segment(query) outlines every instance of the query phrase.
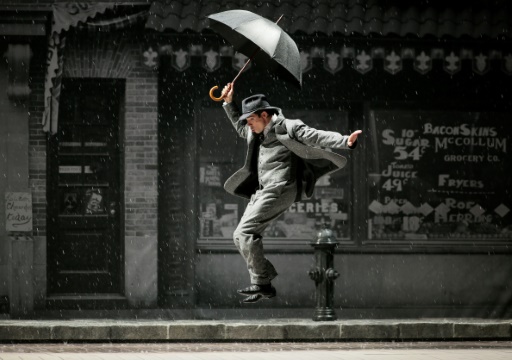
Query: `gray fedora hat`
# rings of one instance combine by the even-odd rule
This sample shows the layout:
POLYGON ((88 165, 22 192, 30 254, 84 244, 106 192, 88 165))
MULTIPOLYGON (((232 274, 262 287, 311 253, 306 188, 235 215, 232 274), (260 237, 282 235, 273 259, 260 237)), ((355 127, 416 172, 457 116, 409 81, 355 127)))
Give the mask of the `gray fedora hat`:
POLYGON ((263 110, 275 110, 278 112, 282 109, 275 107, 271 106, 268 102, 265 95, 261 94, 256 94, 258 95, 253 95, 247 98, 242 101, 242 115, 239 117, 239 121, 244 120, 252 114, 258 111, 263 110))

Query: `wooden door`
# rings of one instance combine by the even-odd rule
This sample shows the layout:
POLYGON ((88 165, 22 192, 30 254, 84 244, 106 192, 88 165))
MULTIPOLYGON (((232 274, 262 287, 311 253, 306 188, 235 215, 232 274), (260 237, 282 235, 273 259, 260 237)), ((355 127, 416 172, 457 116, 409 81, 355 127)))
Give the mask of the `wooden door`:
POLYGON ((124 87, 122 83, 110 80, 92 79, 68 79, 63 82, 59 115, 58 133, 52 137, 49 145, 48 228, 47 262, 48 266, 48 295, 69 294, 121 294, 123 290, 121 268, 123 263, 120 239, 120 203, 121 199, 120 186, 120 161, 119 124, 120 104, 124 87))

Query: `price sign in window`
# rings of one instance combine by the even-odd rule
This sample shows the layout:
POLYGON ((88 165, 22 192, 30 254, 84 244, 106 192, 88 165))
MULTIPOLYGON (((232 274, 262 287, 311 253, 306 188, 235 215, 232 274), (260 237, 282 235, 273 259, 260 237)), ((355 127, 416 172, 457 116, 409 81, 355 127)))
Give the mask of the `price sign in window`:
POLYGON ((401 111, 375 110, 370 112, 371 131, 373 139, 369 152, 368 195, 369 238, 379 240, 419 240, 432 241, 444 239, 459 240, 491 239, 512 240, 512 205, 511 184, 512 159, 510 155, 511 137, 510 120, 508 114, 447 111, 401 111))

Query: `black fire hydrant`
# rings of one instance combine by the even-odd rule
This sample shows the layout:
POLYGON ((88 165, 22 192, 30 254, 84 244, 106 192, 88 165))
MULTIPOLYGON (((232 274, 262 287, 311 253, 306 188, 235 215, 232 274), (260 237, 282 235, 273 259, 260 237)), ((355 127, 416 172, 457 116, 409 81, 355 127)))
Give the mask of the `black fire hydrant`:
POLYGON ((329 321, 336 320, 336 316, 333 308, 334 280, 340 275, 333 267, 333 259, 334 251, 338 244, 333 232, 324 225, 322 229, 318 232, 314 241, 309 244, 315 249, 315 267, 311 269, 308 273, 311 279, 315 281, 316 289, 316 309, 313 317, 313 321, 329 321))

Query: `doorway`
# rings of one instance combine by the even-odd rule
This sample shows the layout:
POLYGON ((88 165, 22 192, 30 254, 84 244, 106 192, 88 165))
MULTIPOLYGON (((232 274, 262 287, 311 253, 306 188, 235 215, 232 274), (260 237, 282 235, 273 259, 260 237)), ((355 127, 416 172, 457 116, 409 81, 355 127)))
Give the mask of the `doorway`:
POLYGON ((119 121, 124 95, 124 81, 108 79, 83 79, 69 78, 63 80, 59 111, 59 131, 49 140, 48 163, 48 195, 47 278, 48 298, 84 299, 89 298, 113 299, 122 297, 124 289, 123 282, 123 247, 121 241, 122 197, 120 152, 121 152, 119 121))

